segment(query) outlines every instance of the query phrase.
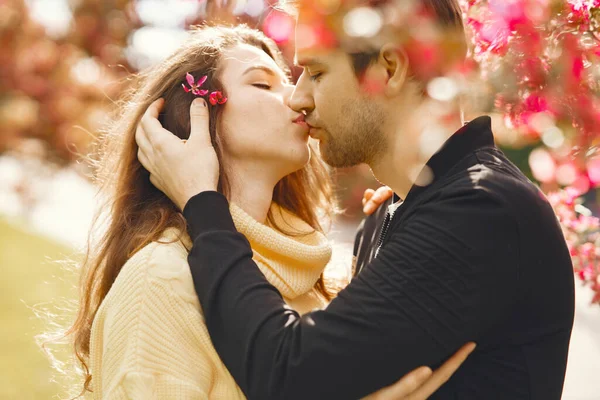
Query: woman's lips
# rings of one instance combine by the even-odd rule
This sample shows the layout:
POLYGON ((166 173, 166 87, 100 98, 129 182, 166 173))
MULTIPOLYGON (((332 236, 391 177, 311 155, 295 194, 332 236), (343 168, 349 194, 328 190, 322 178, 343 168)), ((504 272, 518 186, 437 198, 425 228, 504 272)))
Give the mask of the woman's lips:
POLYGON ((293 123, 309 128, 309 126, 306 122, 304 118, 305 118, 303 114, 300 114, 294 121, 293 119, 293 123))
POLYGON ((294 123, 306 128, 308 133, 312 138, 317 139, 316 132, 319 128, 311 125, 307 122, 306 123, 304 114, 300 114, 297 118, 293 120, 293 124, 294 123))

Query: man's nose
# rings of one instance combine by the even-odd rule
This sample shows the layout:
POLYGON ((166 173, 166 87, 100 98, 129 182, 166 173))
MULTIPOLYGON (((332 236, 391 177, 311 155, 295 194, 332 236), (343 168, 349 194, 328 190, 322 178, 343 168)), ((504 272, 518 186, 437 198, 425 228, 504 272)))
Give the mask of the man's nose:
POLYGON ((295 111, 301 113, 308 114, 312 112, 315 108, 313 95, 312 92, 312 86, 310 85, 310 81, 306 78, 307 74, 302 73, 289 99, 289 107, 295 111))

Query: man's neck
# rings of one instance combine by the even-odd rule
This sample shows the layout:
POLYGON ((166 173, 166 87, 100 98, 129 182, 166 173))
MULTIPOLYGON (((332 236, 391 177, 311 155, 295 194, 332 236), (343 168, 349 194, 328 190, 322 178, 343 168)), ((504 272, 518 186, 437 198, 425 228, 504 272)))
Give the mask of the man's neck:
POLYGON ((409 116, 400 119, 395 126, 391 129, 390 142, 385 153, 369 164, 372 172, 378 181, 390 187, 400 198, 405 199, 408 193, 414 184, 422 186, 426 185, 433 179, 432 172, 425 167, 430 158, 435 154, 454 133, 462 127, 464 121, 461 110, 458 104, 449 111, 444 113, 444 118, 431 118, 435 114, 430 107, 436 107, 435 103, 428 106, 421 107, 420 111, 414 112, 409 116))

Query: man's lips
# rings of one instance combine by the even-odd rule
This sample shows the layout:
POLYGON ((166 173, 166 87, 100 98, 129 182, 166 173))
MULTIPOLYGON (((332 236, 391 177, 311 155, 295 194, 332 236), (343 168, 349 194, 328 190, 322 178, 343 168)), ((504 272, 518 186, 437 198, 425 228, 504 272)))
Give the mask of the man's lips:
POLYGON ((315 131, 319 129, 319 128, 308 123, 305 119, 305 116, 306 115, 302 114, 297 117, 297 118, 293 120, 293 123, 300 125, 304 127, 308 128, 308 133, 311 137, 316 138, 315 133, 315 131))
POLYGON ((307 124, 309 128, 309 134, 312 138, 316 139, 318 138, 316 134, 317 132, 320 128, 312 125, 311 124, 307 122, 307 124))

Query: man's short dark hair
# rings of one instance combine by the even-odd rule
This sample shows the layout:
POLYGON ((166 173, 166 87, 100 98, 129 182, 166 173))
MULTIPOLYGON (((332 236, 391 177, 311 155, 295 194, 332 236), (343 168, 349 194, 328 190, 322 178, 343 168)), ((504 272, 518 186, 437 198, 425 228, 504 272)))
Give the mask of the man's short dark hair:
MULTIPOLYGON (((414 0, 421 6, 423 11, 431 16, 442 29, 457 31, 463 33, 465 29, 462 17, 462 10, 457 0, 414 0)), ((353 53, 349 53, 356 76, 361 76, 370 64, 376 61, 379 54, 379 49, 371 51, 353 53)), ((384 4, 387 2, 383 1, 379 4, 384 4)))

